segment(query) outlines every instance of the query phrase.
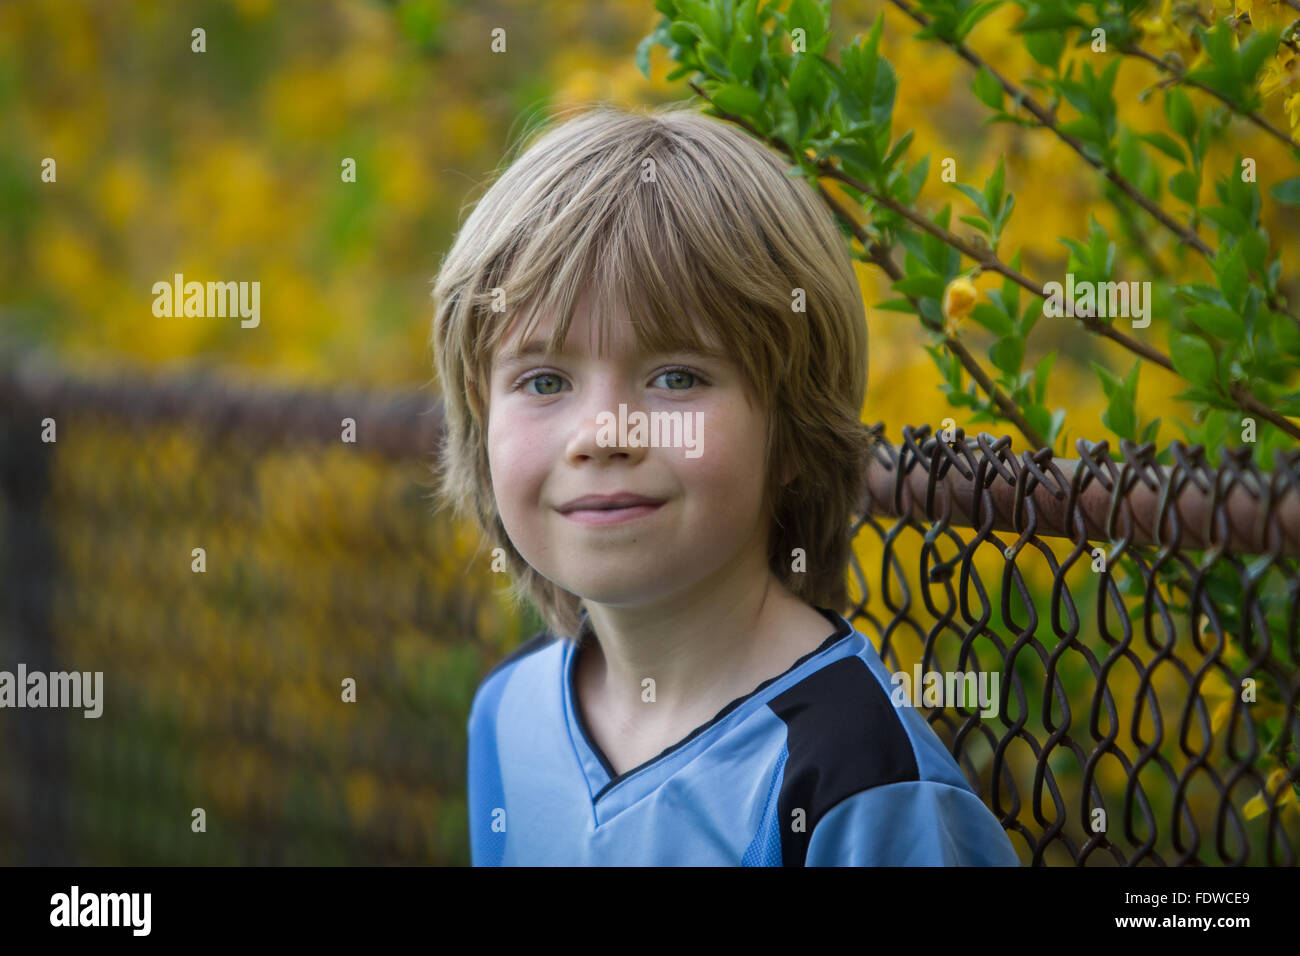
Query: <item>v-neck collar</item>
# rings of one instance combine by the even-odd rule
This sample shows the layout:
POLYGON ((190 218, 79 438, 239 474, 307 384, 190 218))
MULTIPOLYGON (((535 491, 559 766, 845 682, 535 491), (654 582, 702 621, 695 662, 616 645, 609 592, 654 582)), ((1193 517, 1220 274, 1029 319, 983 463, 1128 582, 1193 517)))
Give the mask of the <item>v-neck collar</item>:
POLYGON ((828 609, 813 605, 836 629, 819 647, 802 656, 781 673, 765 680, 748 693, 731 701, 711 719, 693 730, 680 740, 651 758, 621 774, 616 774, 608 759, 592 738, 581 712, 576 693, 576 668, 579 656, 587 642, 596 640, 585 613, 580 631, 580 643, 568 645, 563 666, 563 687, 566 707, 570 712, 586 748, 599 764, 608 780, 593 797, 593 803, 618 784, 665 759, 715 726, 729 714, 767 687, 799 668, 805 663, 853 633, 853 628, 842 616, 828 609))

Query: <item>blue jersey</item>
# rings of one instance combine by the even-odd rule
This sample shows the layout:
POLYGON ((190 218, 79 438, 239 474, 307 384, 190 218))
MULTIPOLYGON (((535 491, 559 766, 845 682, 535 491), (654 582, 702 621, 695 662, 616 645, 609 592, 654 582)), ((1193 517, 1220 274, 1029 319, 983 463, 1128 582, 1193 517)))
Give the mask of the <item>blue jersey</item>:
POLYGON ((543 630, 495 667, 477 687, 468 722, 468 811, 473 865, 1020 865, 1009 838, 990 810, 975 796, 955 760, 915 708, 892 704, 890 674, 870 641, 834 611, 817 608, 836 629, 823 644, 649 761, 618 775, 588 735, 574 695, 575 645, 543 630))

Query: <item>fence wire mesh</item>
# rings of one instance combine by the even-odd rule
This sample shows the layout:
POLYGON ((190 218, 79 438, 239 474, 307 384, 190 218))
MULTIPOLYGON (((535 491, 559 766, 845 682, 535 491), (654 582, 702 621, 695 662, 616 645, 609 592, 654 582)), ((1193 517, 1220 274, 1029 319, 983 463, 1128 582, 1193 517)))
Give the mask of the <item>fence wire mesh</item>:
MULTIPOLYGON (((0 360, 0 670, 104 672, 102 720, 49 709, 0 713, 0 864, 195 864, 466 863, 464 719, 478 678, 540 622, 511 608, 474 532, 432 515, 430 470, 442 423, 433 394, 269 389, 194 371, 162 378, 74 371, 30 355, 0 360), (355 703, 343 701, 346 680, 355 680, 355 703)), ((1242 449, 1212 469, 1201 449, 1172 444, 1173 467, 1157 466, 1153 446, 1078 443, 1079 459, 1055 459, 1047 449, 1013 455, 1009 439, 906 428, 895 447, 878 424, 878 453, 864 480, 864 512, 850 569, 855 606, 842 610, 898 673, 988 672, 1002 675, 996 708, 965 700, 923 710, 1028 865, 1295 864, 1300 821, 1300 645, 1297 641, 1300 452, 1279 456, 1263 474, 1242 449)))

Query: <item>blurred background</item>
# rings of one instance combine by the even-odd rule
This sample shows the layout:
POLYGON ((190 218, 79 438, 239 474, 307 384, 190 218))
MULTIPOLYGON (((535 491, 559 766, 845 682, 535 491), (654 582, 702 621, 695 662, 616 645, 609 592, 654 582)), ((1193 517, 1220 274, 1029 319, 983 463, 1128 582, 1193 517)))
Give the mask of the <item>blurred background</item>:
MULTIPOLYGON (((541 623, 511 607, 471 531, 430 513, 432 440, 373 447, 363 414, 356 445, 337 442, 340 414, 315 416, 256 400, 260 388, 350 390, 422 396, 435 422, 438 395, 429 346, 431 280, 462 219, 522 130, 562 108, 597 101, 649 105, 687 97, 684 81, 667 84, 664 49, 652 49, 650 81, 635 68, 634 48, 660 19, 650 0, 213 2, 21 0, 0 4, 0 359, 13 370, 49 368, 80 381, 128 382, 199 373, 224 386, 224 425, 184 417, 158 398, 147 428, 85 401, 2 415, 0 523, 0 666, 105 672, 104 717, 88 721, 75 711, 0 711, 0 864, 467 863, 464 724, 474 687, 487 669, 541 623), (260 325, 244 329, 236 318, 155 317, 153 284, 181 273, 188 280, 261 282, 260 325), (40 441, 44 416, 57 419, 57 444, 40 441), (340 701, 340 681, 356 679, 356 703, 340 701), (206 810, 207 834, 191 831, 193 808, 206 810), (507 52, 490 52, 495 27, 506 29, 507 52), (194 547, 205 548, 206 572, 192 571, 194 547), (56 160, 56 181, 41 180, 45 158, 56 160), (346 158, 356 160, 355 183, 339 175, 346 158), (205 53, 192 51, 194 28, 205 30, 205 53)), ((1061 274, 1067 253, 1056 236, 1086 237, 1090 213, 1118 235, 1118 219, 1076 157, 1054 138, 1008 125, 983 126, 964 63, 911 36, 916 27, 886 2, 835 2, 833 51, 885 10, 885 52, 900 72, 896 127, 917 131, 909 155, 956 156, 962 182, 981 184, 1003 154, 1017 207, 1001 249, 1023 248, 1026 273, 1061 274)), ((865 422, 937 426, 950 413, 916 318, 868 308, 871 357, 865 422)), ((1070 409, 1064 444, 1111 437, 1099 420, 1106 400, 1088 363, 1096 359, 1122 375, 1133 363, 1069 324, 1039 324, 1030 349, 1060 348, 1047 405, 1070 409)), ((1021 15, 1009 6, 982 23, 974 38, 985 58, 1016 78, 1032 65, 1009 26, 1021 15)), ((1179 380, 1145 368, 1139 398, 1144 420, 1165 415, 1159 445, 1177 437, 1179 380)), ((1263 171, 1290 163, 1281 146, 1237 123, 1205 160, 1212 169, 1249 150, 1263 171)), ((1263 221, 1290 264, 1300 252, 1300 229, 1265 201, 1263 221)), ((1121 118, 1148 129, 1163 122, 1159 97, 1120 96, 1121 118)), ((959 192, 931 177, 919 205, 969 214, 959 192)), ((1138 90, 1158 79, 1143 63, 1124 62, 1116 89, 1138 90)), ((879 272, 857 264, 866 305, 892 297, 879 272)), ((1154 251, 1173 264, 1178 250, 1157 232, 1154 251)), ((1276 102, 1265 113, 1287 128, 1276 102)))

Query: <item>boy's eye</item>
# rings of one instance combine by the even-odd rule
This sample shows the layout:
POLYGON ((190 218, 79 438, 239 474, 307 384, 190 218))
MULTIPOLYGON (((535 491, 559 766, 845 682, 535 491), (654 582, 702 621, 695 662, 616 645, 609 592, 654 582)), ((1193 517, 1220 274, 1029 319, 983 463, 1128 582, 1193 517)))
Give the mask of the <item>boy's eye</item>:
MULTIPOLYGON (((694 380, 696 378, 696 374, 685 368, 674 368, 666 370, 659 375, 656 379, 674 376, 678 382, 681 382, 683 377, 694 380)), ((670 385, 670 390, 685 390, 685 388, 674 388, 670 385)))
MULTIPOLYGON (((558 394, 562 389, 563 378, 555 373, 543 371, 528 375, 518 380, 512 388, 519 389, 536 382, 541 383, 539 392, 534 390, 533 394, 541 396, 558 394)), ((703 381, 697 373, 684 367, 673 367, 658 373, 654 381, 667 378, 671 382, 677 382, 667 386, 669 390, 680 391, 688 390, 693 382, 703 381)))
POLYGON ((555 391, 548 391, 544 390, 534 394, 539 394, 546 395, 555 394, 560 390, 558 386, 560 382, 559 376, 549 373, 540 373, 522 381, 520 385, 526 385, 536 381, 545 383, 549 380, 551 383, 555 383, 557 387, 555 391))

